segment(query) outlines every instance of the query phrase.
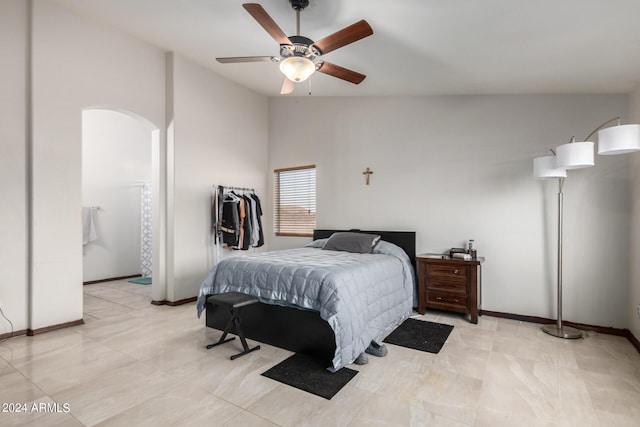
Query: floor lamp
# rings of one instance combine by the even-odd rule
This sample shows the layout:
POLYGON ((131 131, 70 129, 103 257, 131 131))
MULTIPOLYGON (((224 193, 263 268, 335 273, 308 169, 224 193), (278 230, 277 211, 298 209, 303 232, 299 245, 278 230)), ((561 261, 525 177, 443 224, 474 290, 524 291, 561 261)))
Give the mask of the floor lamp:
POLYGON ((556 147, 556 151, 550 150, 553 155, 534 158, 534 179, 558 179, 559 186, 558 195, 557 280, 557 323, 541 327, 544 332, 555 337, 567 339, 577 339, 582 337, 582 332, 577 329, 563 325, 562 314, 562 271, 563 261, 562 257, 563 241, 563 188, 567 170, 590 167, 594 166, 594 155, 593 142, 587 141, 598 131, 598 155, 622 154, 640 150, 640 125, 635 124, 627 125, 620 125, 620 118, 616 117, 605 122, 588 135, 583 142, 576 142, 574 137, 569 143, 556 147), (607 128, 603 128, 608 124, 617 120, 619 125, 607 128))

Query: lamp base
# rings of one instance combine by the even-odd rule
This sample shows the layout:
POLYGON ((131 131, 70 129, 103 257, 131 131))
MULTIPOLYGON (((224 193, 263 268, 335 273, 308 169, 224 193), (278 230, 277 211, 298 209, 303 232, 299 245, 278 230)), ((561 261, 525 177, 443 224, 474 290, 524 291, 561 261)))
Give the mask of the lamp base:
POLYGON ((548 334, 559 338, 568 339, 578 339, 583 337, 583 332, 577 329, 570 327, 563 326, 562 328, 558 328, 557 324, 551 324, 541 327, 542 331, 548 334))

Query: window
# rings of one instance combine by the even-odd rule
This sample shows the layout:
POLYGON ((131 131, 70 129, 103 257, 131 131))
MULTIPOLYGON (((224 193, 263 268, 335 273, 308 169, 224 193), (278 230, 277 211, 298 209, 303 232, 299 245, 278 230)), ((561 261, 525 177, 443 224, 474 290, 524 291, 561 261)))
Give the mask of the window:
POLYGON ((316 225, 316 174, 315 165, 274 170, 274 232, 276 236, 300 236, 307 237, 312 236, 316 225))

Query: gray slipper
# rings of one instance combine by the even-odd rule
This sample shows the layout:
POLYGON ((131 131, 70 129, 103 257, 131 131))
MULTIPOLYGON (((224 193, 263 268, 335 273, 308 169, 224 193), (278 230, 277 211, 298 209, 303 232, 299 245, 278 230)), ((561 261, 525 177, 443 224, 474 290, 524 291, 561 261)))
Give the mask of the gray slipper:
POLYGON ((365 351, 366 353, 379 357, 383 357, 387 355, 387 348, 385 344, 379 344, 374 341, 371 341, 370 345, 368 347, 365 351))
POLYGON ((364 352, 360 354, 357 359, 355 359, 354 363, 358 365, 363 365, 368 363, 368 357, 364 352))

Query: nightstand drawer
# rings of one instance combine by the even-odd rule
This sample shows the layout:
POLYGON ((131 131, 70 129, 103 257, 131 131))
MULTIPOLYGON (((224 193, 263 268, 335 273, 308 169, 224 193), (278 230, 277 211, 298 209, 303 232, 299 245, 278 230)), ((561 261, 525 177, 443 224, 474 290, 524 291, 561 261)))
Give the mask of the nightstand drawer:
POLYGON ((439 276, 443 276, 459 278, 466 281, 467 275, 467 268, 456 265, 438 265, 428 264, 426 270, 429 277, 439 276))
POLYGON ((454 292, 461 293, 467 295, 467 280, 464 278, 441 276, 436 276, 434 277, 429 277, 429 289, 454 292))
POLYGON ((427 291, 427 305, 434 308, 452 309, 455 308, 459 309, 466 310, 467 306, 467 298, 465 295, 461 295, 443 292, 439 292, 427 291))

